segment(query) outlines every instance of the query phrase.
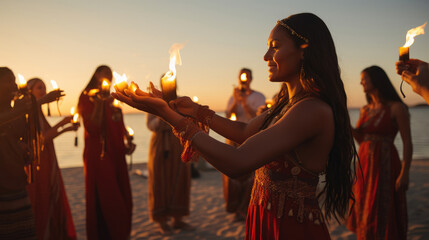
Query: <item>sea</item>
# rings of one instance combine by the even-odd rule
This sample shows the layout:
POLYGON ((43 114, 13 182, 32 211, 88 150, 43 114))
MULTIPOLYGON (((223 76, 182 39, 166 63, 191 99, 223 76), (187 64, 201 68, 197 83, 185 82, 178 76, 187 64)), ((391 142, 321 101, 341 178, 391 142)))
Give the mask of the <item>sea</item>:
MULTIPOLYGON (((68 132, 61 135, 54 139, 57 157, 60 168, 79 167, 83 166, 83 150, 84 146, 83 131, 83 126, 76 132, 68 132), (76 135, 78 139, 78 146, 74 145, 76 135)), ((409 109, 411 117, 411 127, 413 147, 413 159, 429 159, 429 107, 415 107, 409 109)), ((151 135, 151 131, 146 126, 146 114, 143 113, 139 114, 125 114, 124 119, 125 125, 131 127, 134 131, 134 143, 138 146, 132 156, 127 156, 128 163, 143 163, 147 162, 148 156, 148 148, 151 135)), ((349 112, 352 126, 355 126, 359 116, 359 109, 349 109, 349 112)), ((402 141, 399 133, 398 133, 394 143, 398 150, 400 156, 402 159, 402 141)), ((63 117, 56 116, 52 117, 46 117, 52 126, 53 125, 60 121, 63 117)), ((210 135, 221 142, 226 140, 222 137, 211 130, 210 135)), ((221 115, 224 113, 217 113, 221 115)))

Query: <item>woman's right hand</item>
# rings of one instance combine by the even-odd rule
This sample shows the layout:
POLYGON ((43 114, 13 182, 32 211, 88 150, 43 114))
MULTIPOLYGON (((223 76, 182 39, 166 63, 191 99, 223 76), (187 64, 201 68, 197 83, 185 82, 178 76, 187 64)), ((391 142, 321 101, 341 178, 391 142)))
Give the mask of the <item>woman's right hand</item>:
POLYGON ((171 101, 170 102, 169 104, 171 108, 177 112, 182 115, 189 116, 195 118, 196 116, 197 110, 199 106, 200 105, 196 103, 191 100, 191 98, 187 97, 180 97, 176 99, 171 101))

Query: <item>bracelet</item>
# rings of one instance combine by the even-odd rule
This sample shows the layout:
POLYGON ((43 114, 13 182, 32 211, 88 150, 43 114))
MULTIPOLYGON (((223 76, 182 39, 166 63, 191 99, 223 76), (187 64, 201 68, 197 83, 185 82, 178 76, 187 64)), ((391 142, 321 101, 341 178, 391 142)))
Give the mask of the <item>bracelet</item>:
POLYGON ((184 149, 181 156, 182 161, 186 163, 190 161, 196 154, 195 150, 191 147, 191 143, 194 137, 197 133, 202 132, 202 129, 197 126, 190 118, 182 118, 177 125, 173 127, 173 134, 177 137, 179 138, 181 144, 184 148, 184 149))
POLYGON ((201 124, 202 124, 204 130, 208 131, 210 124, 211 121, 215 113, 213 110, 212 110, 208 108, 210 107, 206 106, 199 105, 197 111, 196 116, 196 120, 201 124))

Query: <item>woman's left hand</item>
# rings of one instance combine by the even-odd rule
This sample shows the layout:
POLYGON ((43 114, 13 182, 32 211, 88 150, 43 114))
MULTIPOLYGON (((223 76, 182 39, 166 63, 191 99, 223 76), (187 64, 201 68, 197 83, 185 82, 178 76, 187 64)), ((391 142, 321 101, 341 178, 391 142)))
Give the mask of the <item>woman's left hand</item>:
POLYGON ((410 174, 401 172, 396 181, 395 187, 396 191, 400 190, 404 190, 404 191, 408 190, 409 182, 409 175, 410 174))

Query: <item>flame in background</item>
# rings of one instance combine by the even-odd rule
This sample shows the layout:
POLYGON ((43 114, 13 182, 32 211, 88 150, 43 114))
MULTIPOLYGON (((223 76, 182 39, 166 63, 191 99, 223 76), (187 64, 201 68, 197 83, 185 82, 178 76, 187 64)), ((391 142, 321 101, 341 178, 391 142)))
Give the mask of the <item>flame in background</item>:
POLYGON ((180 65, 182 64, 180 54, 180 50, 183 49, 184 45, 185 44, 182 44, 176 43, 172 45, 169 50, 170 57, 169 70, 162 78, 163 79, 167 79, 165 80, 171 81, 175 80, 176 76, 176 68, 175 66, 176 64, 180 65))
POLYGON ((134 131, 131 127, 127 126, 126 128, 130 136, 133 136, 134 135, 134 131))
POLYGON ((79 119, 79 114, 77 113, 76 112, 73 116, 73 121, 72 119, 73 123, 77 123, 79 119))
POLYGON ((424 29, 427 23, 427 22, 422 25, 418 27, 411 29, 407 32, 406 38, 406 42, 403 47, 410 47, 414 42, 414 37, 418 35, 425 34, 424 29))
POLYGON ((198 103, 199 100, 197 96, 194 96, 192 99, 193 102, 198 103))
POLYGON ((235 121, 237 120, 236 115, 235 113, 232 113, 230 117, 230 120, 235 121))
POLYGON ((247 80, 247 74, 246 73, 242 73, 240 76, 240 78, 242 82, 246 82, 247 80))
POLYGON ((73 115, 77 112, 75 112, 75 107, 72 107, 70 111, 71 115, 73 115))
POLYGON ((18 73, 18 83, 20 88, 22 87, 26 87, 27 82, 26 81, 24 77, 22 77, 24 76, 18 73))
POLYGON ((51 84, 54 90, 59 89, 59 88, 55 80, 51 80, 51 84))
POLYGON ((119 101, 116 99, 114 99, 113 104, 113 106, 118 107, 119 107, 119 101))

